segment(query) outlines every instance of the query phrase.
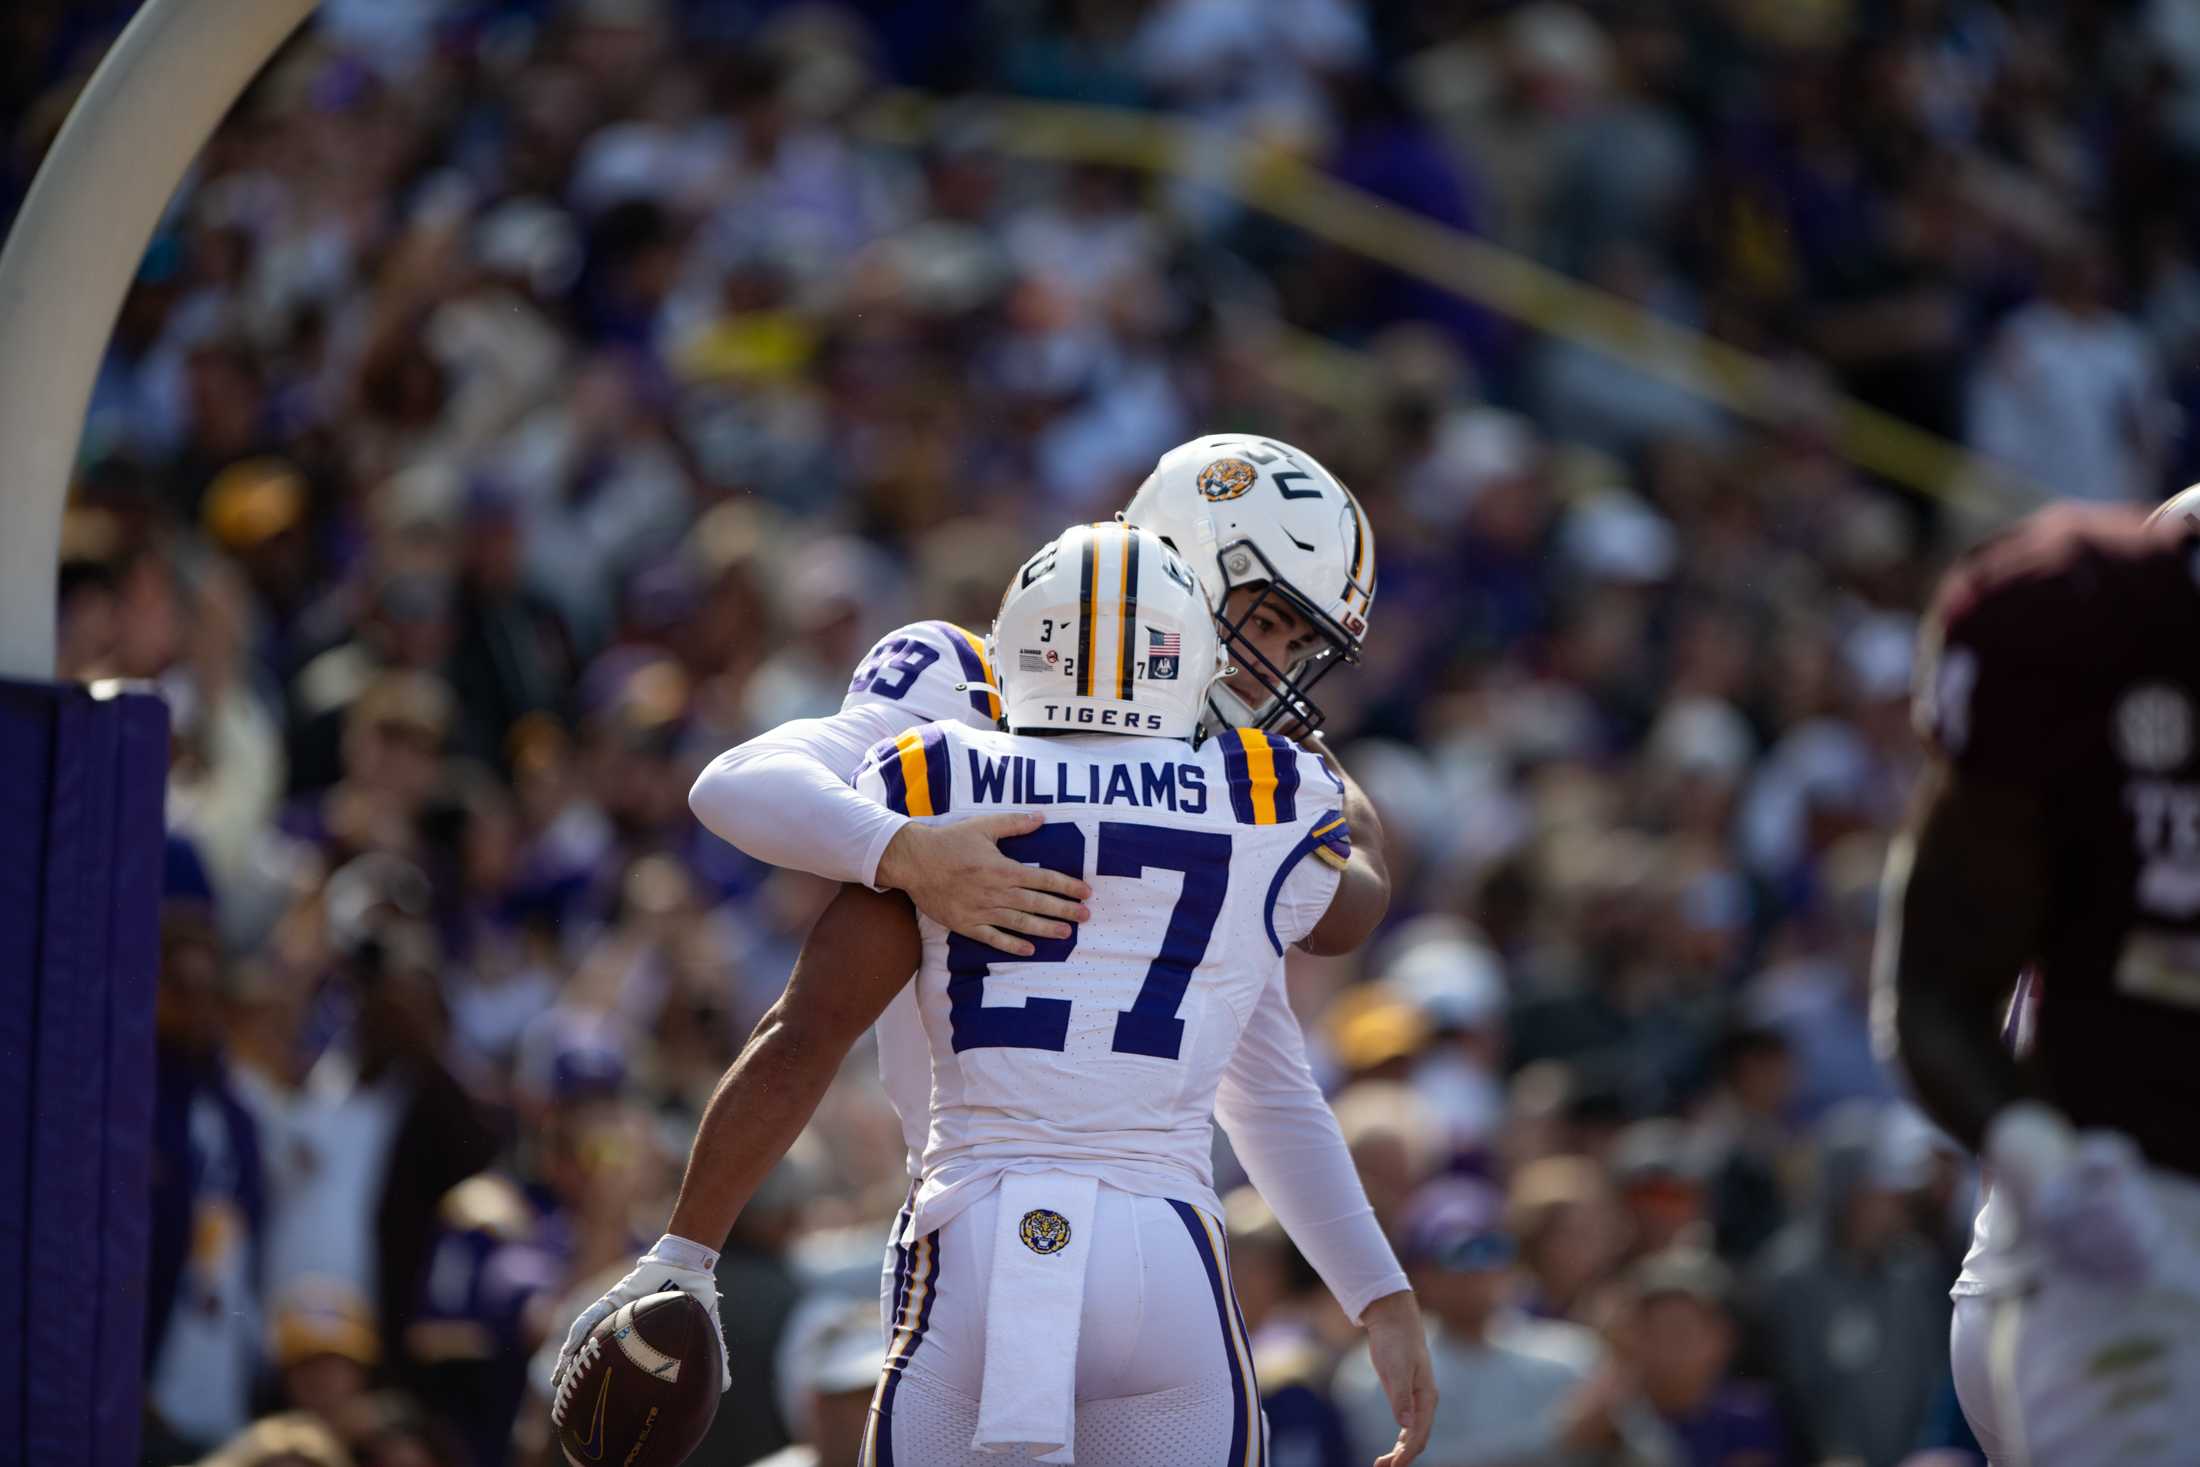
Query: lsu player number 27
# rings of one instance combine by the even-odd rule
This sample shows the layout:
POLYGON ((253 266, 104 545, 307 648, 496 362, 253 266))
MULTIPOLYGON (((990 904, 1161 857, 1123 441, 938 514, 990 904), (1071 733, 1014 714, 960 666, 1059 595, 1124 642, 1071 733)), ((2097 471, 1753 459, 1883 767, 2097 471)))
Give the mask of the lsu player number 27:
MULTIPOLYGON (((1006 956, 1030 957, 1041 940, 1070 938, 1092 888, 1084 879, 1002 856, 992 842, 1037 828, 1044 814, 980 814, 963 805, 950 820, 914 818, 860 795, 851 782, 874 744, 938 719, 993 729, 1002 711, 989 647, 963 626, 921 620, 887 633, 857 669, 840 712, 781 725, 718 757, 697 781, 690 802, 704 825, 755 858, 847 883, 807 941, 792 980, 735 1066, 777 1065, 782 1045, 839 1046, 871 1020, 850 983, 907 953, 902 978, 916 965, 917 935, 909 904, 1006 956)), ((1357 660, 1373 582, 1373 541, 1350 493, 1311 456, 1280 442, 1226 436, 1196 440, 1166 454, 1137 496, 1137 512, 1174 545, 1233 627, 1231 661, 1308 672, 1315 661, 1357 660), (1330 609, 1350 612, 1349 642, 1323 629, 1330 609), (1239 559, 1278 578, 1263 585, 1232 568, 1239 559), (1241 486, 1231 499, 1216 501, 1213 484, 1241 486)), ((1306 1060, 1304 1039, 1279 984, 1265 994, 1233 1056, 1215 1111, 1237 1157, 1349 1318, 1365 1326, 1370 1352, 1409 1446, 1426 1434, 1430 1366, 1417 1308, 1306 1060)), ((665 1249, 707 1267, 750 1183, 737 1166, 691 1164, 678 1217, 685 1219, 633 1273, 574 1323, 578 1340, 596 1312, 664 1282, 665 1249)), ((1356 844, 1337 898, 1304 946, 1319 953, 1349 950, 1379 921, 1388 896, 1379 823, 1348 775, 1324 748, 1318 761, 1340 778, 1356 844)), ((902 988, 876 1023, 880 1075, 904 1126, 913 1176, 925 1146, 933 1074, 912 988, 902 988)), ((1073 678, 1076 629, 1042 620, 1026 663, 1073 678)), ((784 1080, 744 1117, 759 1134, 808 1110, 802 1087, 784 1080)), ((1174 651, 1148 627, 1131 644, 1148 655, 1133 674, 1168 683, 1174 651)), ((1270 715, 1285 701, 1265 680, 1244 673, 1239 706, 1270 715)), ((881 1272, 882 1314, 891 1311, 902 1258, 890 1247, 881 1272)), ((1210 727, 1229 700, 1218 682, 1207 695, 1210 727)), ((1307 709, 1304 680, 1287 695, 1293 710, 1307 709)))
POLYGON ((890 1353, 874 1409, 873 1461, 984 1463, 987 1452, 1074 1453, 1078 1463, 1263 1462, 1262 1424, 1249 1344, 1235 1306, 1209 1162, 1215 1095, 1243 1029, 1282 968, 1283 953, 1321 919, 1351 851, 1339 784, 1321 762, 1281 736, 1243 727, 1194 743, 1220 650, 1204 595, 1181 560, 1155 536, 1110 524, 1072 530, 1029 562, 1010 588, 995 628, 1008 732, 935 723, 878 746, 858 776, 858 790, 911 817, 945 820, 976 812, 1039 811, 1047 823, 1002 845, 1017 858, 1091 881, 1090 921, 1014 960, 926 921, 915 995, 932 1061, 932 1099, 916 1200, 898 1240, 903 1259, 890 1353), (1053 630, 1073 630, 1081 668, 1062 672, 1041 651, 1053 630))
MULTIPOLYGON (((1112 525, 1073 530, 1013 583, 996 630, 1005 732, 942 722, 910 727, 859 761, 854 794, 927 825, 986 818, 989 810, 1038 812, 1012 854, 1090 884, 1089 918, 1024 955, 1009 955, 932 923, 919 927, 900 898, 847 887, 823 921, 836 929, 830 963, 806 955, 713 1098, 695 1142, 666 1241, 718 1238, 802 1126, 856 1037, 917 978, 908 1005, 928 1083, 916 1114, 919 1185, 894 1237, 889 1347, 865 1454, 870 1463, 936 1464, 986 1461, 981 1445, 1088 1463, 1265 1462, 1266 1447, 1250 1348, 1236 1310, 1207 1159, 1218 1092, 1246 1050, 1269 1049, 1303 1077, 1302 1041, 1281 998, 1282 952, 1321 920, 1352 852, 1335 776, 1285 738, 1247 729, 1199 740, 1202 698, 1217 669, 1219 644, 1204 596, 1159 539, 1112 525), (1050 618, 1108 667, 1087 692, 1021 651, 1046 644, 1050 618), (1131 669, 1128 689, 1113 661, 1157 633, 1179 650, 1131 669)), ((1401 1442, 1383 1461, 1401 1467, 1420 1452, 1435 1405, 1424 1355, 1399 1354, 1401 1442)), ((1338 1290, 1349 1311, 1395 1311, 1401 1339, 1421 1340, 1417 1314, 1386 1261, 1338 1290)), ((1354 1231, 1367 1219, 1350 1166, 1330 1182, 1328 1207, 1354 1231)), ((632 1283, 656 1287, 666 1259, 645 1259, 632 1283)))

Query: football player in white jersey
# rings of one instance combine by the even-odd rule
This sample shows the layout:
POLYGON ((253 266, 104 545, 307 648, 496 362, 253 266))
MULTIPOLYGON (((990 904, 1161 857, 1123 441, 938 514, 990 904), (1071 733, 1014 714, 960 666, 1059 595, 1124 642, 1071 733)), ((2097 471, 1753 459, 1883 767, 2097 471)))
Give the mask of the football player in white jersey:
MULTIPOLYGON (((1007 732, 942 721, 909 729, 871 750, 857 774, 858 793, 911 818, 942 823, 998 810, 1043 812, 1040 828, 1005 842, 1012 855, 1092 882, 1089 920, 1019 960, 925 920, 915 995, 932 1069, 921 1183, 898 1239, 892 1341, 864 1459, 881 1467, 980 1462, 1001 1451, 1089 1465, 1266 1461, 1250 1344, 1236 1309, 1209 1161, 1216 1094, 1264 1003, 1281 998, 1284 953, 1324 920, 1352 858, 1343 782, 1287 738, 1246 727, 1201 740, 1205 695, 1220 671, 1219 644, 1203 586, 1167 544, 1151 533, 1113 524, 1074 528, 1027 563, 1009 590, 994 632, 1007 732), (1056 634, 1067 635, 1083 667, 1045 658, 1056 634)), ((705 1113, 669 1241, 720 1235, 795 1134, 863 1026, 901 989, 916 951, 880 941, 830 976, 799 964, 789 994, 823 983, 846 1013, 830 1043, 784 1037, 767 1019, 705 1113)), ((638 1272, 638 1289, 678 1283, 668 1257, 638 1272)), ((1430 1391, 1409 1404, 1424 1423, 1435 1404, 1430 1391)), ((1385 1460, 1411 1462, 1422 1431, 1385 1460)))
MULTIPOLYGON (((757 858, 853 883, 810 937, 796 979, 766 1024, 831 1037, 847 1016, 824 975, 864 969, 900 947, 881 923, 915 931, 899 897, 880 897, 869 885, 896 888, 947 929, 1015 956, 1030 956, 1034 939, 1061 941, 1085 915, 1086 882, 1003 856, 993 842, 1035 829, 1039 818, 1005 813, 934 827, 860 797, 847 782, 870 745, 930 719, 953 718, 992 728, 1000 715, 983 640, 946 622, 918 622, 883 637, 858 669, 839 715, 787 725, 725 754, 698 781, 690 801, 708 827, 757 858)), ((1352 496, 1311 457, 1271 440, 1221 436, 1189 442, 1165 456, 1134 499, 1131 515, 1178 546, 1218 605, 1237 674, 1209 693, 1217 723, 1318 725, 1310 689, 1331 664, 1358 659, 1375 577, 1372 533, 1352 496)), ((1279 991, 1263 997, 1222 1085, 1217 1109, 1239 1158, 1347 1312, 1368 1328, 1371 1351, 1401 1419, 1426 1432, 1427 1358, 1418 1313, 1309 1069, 1297 1022, 1279 991)), ((1329 914, 1303 944, 1315 951, 1344 951, 1379 922, 1389 895, 1373 810, 1324 748, 1308 740, 1346 788, 1341 805, 1359 840, 1329 914)), ((913 1171, 922 1148, 931 1074, 913 996, 902 995, 879 1023, 880 1068, 908 1136, 913 1171)), ((628 1284, 684 1282, 707 1298, 712 1250, 669 1235, 628 1284)), ((1078 657, 1064 630, 1042 627, 1040 656, 1078 657)), ((881 1304, 890 1302, 898 1253, 889 1247, 881 1304)), ((623 1294, 617 1289, 576 1325, 577 1334, 623 1294)))
POLYGON ((912 818, 951 820, 959 809, 1038 811, 1047 823, 1003 845, 1021 859, 1092 880, 1091 919, 1018 961, 927 921, 916 994, 933 1066, 930 1122, 904 1254, 895 1336, 874 1409, 869 1462, 983 1463, 979 1451, 1050 1455, 1067 1446, 1086 1465, 1264 1461, 1257 1383, 1233 1296, 1210 1164, 1214 1100, 1230 1058, 1263 993, 1282 990, 1284 953, 1324 916, 1351 854, 1340 780, 1285 737, 1245 727, 1197 740, 1220 655, 1205 596, 1189 568, 1151 532, 1106 525, 1074 528, 1027 563, 1008 592, 995 627, 1006 732, 947 722, 910 730, 872 751, 856 781, 862 793, 912 818), (1073 636, 1077 665, 1045 659, 1056 635, 1073 636))

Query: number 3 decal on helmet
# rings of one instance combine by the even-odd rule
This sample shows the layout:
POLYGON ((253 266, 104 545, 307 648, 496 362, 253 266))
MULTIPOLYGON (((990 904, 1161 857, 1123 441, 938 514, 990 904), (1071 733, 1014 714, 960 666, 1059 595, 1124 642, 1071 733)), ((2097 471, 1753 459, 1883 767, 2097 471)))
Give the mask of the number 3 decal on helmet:
POLYGON ((1113 522, 1073 527, 1026 563, 1004 597, 993 629, 994 665, 999 671, 1005 725, 1013 731, 1044 729, 1112 730, 1177 738, 1192 738, 1199 732, 1208 689, 1221 670, 1217 625, 1199 578, 1165 542, 1149 532, 1113 522))

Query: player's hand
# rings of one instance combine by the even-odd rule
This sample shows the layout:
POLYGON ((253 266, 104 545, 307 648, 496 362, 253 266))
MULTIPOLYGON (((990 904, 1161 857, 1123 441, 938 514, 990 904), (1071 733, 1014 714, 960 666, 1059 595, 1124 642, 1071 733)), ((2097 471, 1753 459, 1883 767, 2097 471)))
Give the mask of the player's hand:
POLYGON ((1371 1361, 1400 1430, 1394 1449, 1377 1460, 1374 1467, 1405 1467, 1421 1455, 1430 1437, 1437 1400, 1426 1337, 1417 1303, 1411 1291, 1401 1291, 1376 1300, 1363 1311, 1371 1361))
POLYGON ((1038 829, 1045 821, 1037 813, 982 816, 943 827, 909 822, 892 838, 877 865, 876 884, 905 892, 919 912, 957 934, 1016 957, 1028 956, 1035 950, 1027 937, 1066 938, 1072 934, 1071 923, 1089 920, 1089 911, 1080 904, 1091 895, 1083 880, 1016 861, 1000 852, 997 842, 1038 829))
POLYGON ((2032 1216, 2048 1255, 2068 1272, 2109 1287, 2136 1287, 2149 1282, 2162 1249, 2165 1227, 2151 1192, 2143 1158, 2129 1138, 2111 1131, 2082 1133, 2070 1161, 2045 1179, 2032 1202, 2032 1216))
POLYGON ((688 1294, 707 1309, 720 1338, 721 1391, 730 1387, 731 1380, 714 1274, 708 1270, 689 1266, 662 1256, 666 1240, 660 1240, 622 1280, 578 1316, 563 1344, 552 1376, 554 1415, 562 1408, 563 1382, 573 1360, 598 1324, 621 1306, 673 1288, 688 1294))

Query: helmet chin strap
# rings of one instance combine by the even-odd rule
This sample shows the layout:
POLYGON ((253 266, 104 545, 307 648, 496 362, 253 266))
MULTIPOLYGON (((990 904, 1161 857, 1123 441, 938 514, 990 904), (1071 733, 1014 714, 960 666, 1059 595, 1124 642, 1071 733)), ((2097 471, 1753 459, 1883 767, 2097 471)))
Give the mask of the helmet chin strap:
POLYGON ((1218 720, 1217 728, 1254 726, 1261 714, 1277 701, 1273 695, 1256 704, 1249 703, 1229 686, 1228 680, 1239 673, 1237 666, 1226 664, 1217 670, 1216 678, 1207 691, 1207 704, 1211 714, 1218 720))
POLYGON ((981 680, 973 680, 954 684, 954 691, 964 693, 975 691, 987 693, 998 699, 1004 696, 999 688, 992 683, 981 680))
MULTIPOLYGON (((1208 705, 1222 727, 1251 726, 1260 710, 1250 705, 1224 683, 1219 681, 1209 690, 1208 705)), ((1269 700, 1264 700, 1260 707, 1265 708, 1269 700)))
POLYGON ((1191 742, 1195 749, 1221 728, 1232 726, 1228 707, 1217 700, 1228 698, 1230 704, 1242 706, 1242 700, 1227 692, 1226 679, 1236 676, 1238 668, 1224 661, 1217 669, 1205 690, 1204 702, 1209 717, 1201 720, 1194 728, 1191 742), (1209 719, 1221 720, 1209 727, 1209 719))
MULTIPOLYGON (((1262 717, 1279 704, 1288 702, 1282 695, 1271 695, 1256 705, 1250 704, 1220 679, 1209 690, 1207 702, 1210 715, 1217 720, 1217 728, 1238 727, 1258 727, 1262 717)), ((1234 675, 1235 668, 1224 672, 1223 677, 1234 675)))

